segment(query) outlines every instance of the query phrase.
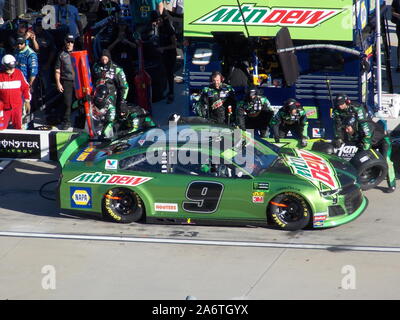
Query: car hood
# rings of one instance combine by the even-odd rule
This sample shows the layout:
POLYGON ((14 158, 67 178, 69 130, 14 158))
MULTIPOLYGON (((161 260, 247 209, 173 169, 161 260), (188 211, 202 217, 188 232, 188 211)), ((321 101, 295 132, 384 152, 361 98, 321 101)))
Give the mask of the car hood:
POLYGON ((117 155, 130 148, 131 148, 131 145, 125 141, 120 142, 108 143, 91 143, 86 146, 78 151, 71 159, 72 162, 94 162, 102 160, 106 157, 112 155, 117 155))
POLYGON ((274 163, 268 170, 269 173, 277 173, 283 175, 295 175, 309 181, 320 190, 336 190, 355 183, 356 179, 356 171, 348 162, 337 157, 301 149, 283 149, 281 151, 279 160, 274 163))

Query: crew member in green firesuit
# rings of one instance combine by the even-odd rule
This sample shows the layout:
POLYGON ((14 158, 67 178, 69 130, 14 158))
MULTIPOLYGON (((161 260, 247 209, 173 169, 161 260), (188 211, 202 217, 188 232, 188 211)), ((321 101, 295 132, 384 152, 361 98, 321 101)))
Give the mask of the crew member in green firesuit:
POLYGON ((126 104, 122 104, 118 120, 118 135, 123 135, 127 134, 141 130, 144 130, 156 127, 155 123, 148 112, 143 108, 137 105, 126 104))
POLYGON ((365 127, 367 126, 362 124, 369 118, 367 112, 361 104, 351 101, 346 94, 340 93, 335 97, 333 114, 332 114, 334 125, 334 135, 333 144, 337 149, 342 145, 344 137, 343 136, 344 132, 343 128, 343 124, 347 118, 351 117, 355 117, 360 124, 365 127))
POLYGON ((383 126, 371 120, 358 121, 354 115, 345 119, 343 123, 343 132, 344 142, 348 142, 355 143, 359 149, 366 150, 374 149, 380 152, 386 160, 388 167, 387 181, 388 185, 387 193, 395 191, 396 187, 395 172, 393 164, 391 160, 392 146, 389 136, 385 132, 383 126))
POLYGON ((270 121, 274 113, 272 109, 269 101, 266 97, 259 94, 257 87, 253 86, 253 87, 248 88, 244 99, 238 103, 237 108, 237 113, 236 118, 238 127, 243 130, 250 129, 258 130, 261 137, 266 137, 270 121))
POLYGON ((93 67, 93 75, 95 87, 102 84, 106 85, 109 91, 111 101, 116 108, 118 113, 120 105, 125 104, 129 90, 129 86, 124 72, 122 68, 112 62, 111 57, 110 51, 106 49, 102 51, 99 62, 95 63, 93 67))
POLYGON ((301 147, 307 146, 307 137, 308 121, 305 110, 304 110, 299 102, 295 99, 290 98, 284 102, 283 106, 278 111, 272 119, 271 122, 271 126, 273 130, 275 141, 277 143, 279 143, 281 138, 285 138, 289 131, 300 140, 301 147))
POLYGON ((109 90, 105 84, 102 84, 96 87, 93 100, 94 105, 93 114, 96 119, 101 125, 96 130, 100 138, 106 138, 108 139, 114 137, 114 127, 116 115, 116 108, 112 100, 109 90))
POLYGON ((200 96, 200 100, 195 104, 194 109, 195 113, 199 116, 205 118, 214 123, 231 125, 234 121, 233 116, 235 111, 236 103, 235 92, 232 86, 225 84, 223 75, 220 72, 216 71, 211 74, 211 84, 203 89, 200 96))

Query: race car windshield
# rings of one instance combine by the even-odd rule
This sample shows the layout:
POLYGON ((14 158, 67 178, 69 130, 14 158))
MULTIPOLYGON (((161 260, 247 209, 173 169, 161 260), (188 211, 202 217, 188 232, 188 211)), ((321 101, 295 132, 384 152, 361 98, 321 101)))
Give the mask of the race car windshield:
MULTIPOLYGON (((258 149, 256 145, 249 147, 244 146, 241 150, 235 149, 235 156, 231 157, 231 161, 240 168, 246 173, 253 176, 258 176, 265 172, 278 158, 277 154, 270 153, 266 153, 258 149)), ((232 151, 227 150, 223 153, 225 154, 232 151)))

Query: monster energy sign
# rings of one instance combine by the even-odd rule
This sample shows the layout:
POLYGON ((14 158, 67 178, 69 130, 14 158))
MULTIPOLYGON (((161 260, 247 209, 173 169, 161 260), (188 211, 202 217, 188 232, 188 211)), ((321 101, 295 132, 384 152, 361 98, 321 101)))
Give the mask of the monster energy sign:
POLYGON ((2 132, 0 143, 0 158, 15 158, 36 159, 40 159, 41 154, 40 134, 35 135, 17 134, 3 134, 2 132))

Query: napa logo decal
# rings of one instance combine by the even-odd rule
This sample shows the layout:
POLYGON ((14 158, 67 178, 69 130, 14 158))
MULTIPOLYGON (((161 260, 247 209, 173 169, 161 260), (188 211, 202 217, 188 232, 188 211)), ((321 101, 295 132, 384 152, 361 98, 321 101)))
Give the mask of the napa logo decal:
POLYGON ((255 6, 255 4, 241 4, 242 14, 237 6, 222 6, 205 15, 199 19, 192 22, 191 24, 214 24, 237 25, 243 25, 242 12, 247 25, 260 26, 277 26, 310 27, 314 27, 321 24, 342 12, 342 9, 322 9, 300 8, 259 7, 255 6))
POLYGON ((339 184, 335 173, 330 164, 322 158, 310 152, 303 150, 296 150, 298 157, 287 156, 286 158, 288 166, 292 169, 292 172, 296 175, 300 176, 310 181, 315 185, 321 189, 321 184, 326 186, 333 190, 339 188, 339 184))
POLYGON ((71 202, 71 206, 72 208, 76 208, 87 209, 92 208, 92 193, 91 188, 85 188, 72 187, 70 188, 71 202))

